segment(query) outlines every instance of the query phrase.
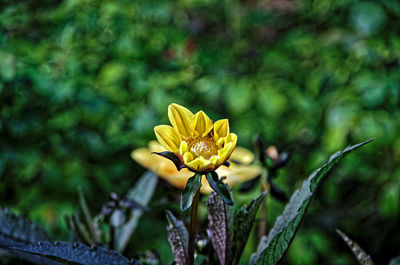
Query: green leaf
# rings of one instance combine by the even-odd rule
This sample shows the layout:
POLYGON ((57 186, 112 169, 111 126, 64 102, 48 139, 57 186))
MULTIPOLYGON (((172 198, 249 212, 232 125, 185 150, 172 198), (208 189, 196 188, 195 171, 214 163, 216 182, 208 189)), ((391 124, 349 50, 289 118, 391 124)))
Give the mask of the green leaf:
POLYGON ((189 178, 183 191, 181 197, 181 209, 184 211, 188 209, 192 204, 195 195, 198 191, 202 185, 201 182, 202 175, 196 173, 195 175, 189 178))
POLYGON ((40 241, 46 241, 50 240, 50 239, 46 232, 42 229, 32 222, 22 217, 16 215, 7 208, 0 208, 0 246, 9 245, 21 243, 32 243, 40 241))
POLYGON ((202 255, 200 254, 196 254, 195 258, 194 259, 194 265, 204 265, 211 264, 208 261, 208 260, 207 256, 202 255))
MULTIPOLYGON (((153 195, 158 182, 158 176, 150 171, 146 171, 140 178, 136 183, 134 187, 129 190, 127 195, 127 199, 138 202, 143 206, 146 207, 150 201, 153 195)), ((141 209, 131 210, 132 212, 131 216, 128 222, 120 227, 116 229, 116 249, 121 252, 125 249, 129 241, 129 240, 137 225, 139 220, 143 213, 143 212, 141 209)))
POLYGON ((166 211, 168 221, 169 225, 167 228, 168 239, 171 245, 174 254, 174 258, 176 265, 185 265, 187 261, 188 255, 188 241, 189 239, 188 232, 182 221, 178 220, 170 211, 166 211))
POLYGON ((96 264, 123 265, 140 265, 140 263, 134 260, 129 260, 118 252, 101 247, 91 247, 78 243, 73 244, 66 242, 40 242, 38 243, 33 243, 20 245, 10 246, 7 248, 13 253, 20 254, 22 258, 29 260, 33 257, 41 257, 43 262, 49 264, 59 264, 58 262, 66 264, 92 265, 96 264), (57 261, 57 263, 51 263, 51 261, 57 261))
POLYGON ((172 161, 176 167, 178 171, 187 166, 182 162, 180 158, 172 152, 168 151, 163 151, 165 152, 152 152, 152 154, 156 154, 160 156, 164 157, 172 161))
POLYGON ((392 259, 391 260, 389 263, 389 265, 400 265, 400 256, 397 257, 392 259))
POLYGON ((80 204, 82 213, 83 213, 85 226, 88 230, 90 234, 90 237, 93 242, 100 242, 100 233, 101 233, 96 222, 94 222, 91 216, 85 197, 83 191, 81 187, 78 187, 78 191, 80 204))
POLYGON ((259 246, 259 250, 252 260, 258 265, 274 265, 278 263, 286 252, 290 244, 296 233, 302 219, 309 205, 317 187, 334 166, 353 150, 359 148, 375 139, 372 139, 356 145, 347 147, 347 148, 332 155, 329 161, 325 165, 313 172, 309 178, 303 182, 302 187, 294 192, 289 202, 286 206, 282 215, 278 217, 272 229, 270 230, 267 241, 263 244, 259 246))
POLYGON ((231 197, 231 193, 230 193, 228 185, 224 183, 218 178, 218 174, 214 171, 213 171, 206 174, 206 177, 211 188, 222 198, 225 203, 229 205, 233 205, 233 201, 231 197))
POLYGON ((234 256, 233 259, 233 264, 235 265, 239 263, 240 259, 245 247, 249 236, 251 231, 252 226, 254 223, 257 211, 268 192, 269 191, 265 191, 257 198, 251 201, 251 203, 247 206, 243 206, 235 216, 234 220, 233 249, 234 256))
POLYGON ((231 264, 232 256, 232 242, 233 212, 233 207, 225 204, 221 197, 214 192, 213 191, 210 195, 206 204, 208 215, 208 222, 209 220, 208 228, 210 232, 212 244, 217 253, 220 264, 224 265, 231 264))
POLYGON ((361 265, 374 265, 374 264, 370 257, 358 244, 348 237, 348 236, 338 229, 335 231, 341 236, 345 243, 349 246, 353 253, 356 258, 360 264, 361 265))

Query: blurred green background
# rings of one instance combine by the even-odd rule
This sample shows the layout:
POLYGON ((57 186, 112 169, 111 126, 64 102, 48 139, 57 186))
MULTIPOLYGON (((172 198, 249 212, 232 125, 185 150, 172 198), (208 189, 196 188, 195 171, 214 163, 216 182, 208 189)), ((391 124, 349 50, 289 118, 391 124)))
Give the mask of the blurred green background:
MULTIPOLYGON (((400 254, 400 170, 399 164, 400 146, 400 34, 400 2, 393 0, 369 1, 343 0, 243 0, 219 1, 215 0, 139 1, 44 0, 40 1, 4 1, 0 13, 0 206, 6 206, 44 226, 58 240, 70 240, 63 215, 74 213, 78 206, 77 186, 82 186, 93 212, 98 212, 112 190, 123 196, 145 170, 129 158, 132 149, 145 146, 154 138, 153 126, 167 123, 167 105, 174 101, 195 111, 203 109, 214 119, 229 117, 232 131, 238 133, 240 145, 251 148, 254 136, 261 133, 268 144, 275 144, 280 150, 292 149, 292 160, 276 181, 290 195, 304 178, 326 161, 333 152, 346 146, 377 137, 376 141, 351 154, 322 186, 282 264, 357 264, 349 250, 334 232, 338 227, 360 244, 379 264, 386 264, 390 258, 400 254)), ((125 254, 131 258, 146 249, 158 249, 164 265, 173 259, 166 237, 164 209, 172 209, 184 219, 188 214, 180 214, 173 189, 161 183, 151 204, 152 210, 144 215, 125 254)), ((269 197, 269 228, 283 208, 281 203, 269 197)), ((245 258, 255 249, 258 240, 253 236, 246 251, 245 258)), ((254 190, 250 195, 238 195, 238 202, 245 203, 258 193, 254 190)))

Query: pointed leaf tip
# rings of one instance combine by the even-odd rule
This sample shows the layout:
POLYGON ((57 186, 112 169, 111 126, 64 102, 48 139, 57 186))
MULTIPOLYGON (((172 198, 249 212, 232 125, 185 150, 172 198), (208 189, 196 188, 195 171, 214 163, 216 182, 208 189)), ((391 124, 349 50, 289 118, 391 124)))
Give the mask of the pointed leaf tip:
POLYGON ((336 229, 336 231, 343 240, 350 248, 356 258, 360 264, 361 265, 374 265, 374 264, 369 255, 355 242, 351 239, 339 229, 336 229))

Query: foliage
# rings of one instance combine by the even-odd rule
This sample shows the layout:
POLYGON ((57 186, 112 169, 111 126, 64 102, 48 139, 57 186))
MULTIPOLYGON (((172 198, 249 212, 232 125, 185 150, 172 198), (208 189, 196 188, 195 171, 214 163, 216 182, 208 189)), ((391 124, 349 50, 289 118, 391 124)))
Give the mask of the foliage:
MULTIPOLYGON (((153 1, 97 1, 5 1, 0 13, 0 206, 6 206, 44 226, 54 238, 65 240, 70 236, 63 216, 75 214, 78 203, 76 188, 81 185, 92 213, 99 211, 105 199, 113 191, 124 195, 144 171, 128 157, 132 149, 146 146, 148 141, 154 139, 153 126, 167 120, 165 110, 169 103, 176 102, 206 111, 214 119, 229 117, 232 131, 239 135, 239 145, 250 147, 254 135, 261 134, 270 143, 290 152, 292 156, 289 166, 282 170, 274 181, 288 195, 303 181, 295 176, 304 175, 320 165, 331 152, 352 143, 375 137, 378 141, 347 158, 333 178, 321 185, 320 192, 282 264, 317 264, 340 265, 353 262, 352 253, 345 253, 341 241, 332 233, 338 226, 356 238, 371 254, 377 264, 388 264, 390 258, 399 255, 397 243, 400 239, 400 172, 397 167, 400 153, 399 67, 400 47, 399 25, 400 7, 398 1, 322 0, 217 1, 213 0, 153 1)), ((173 259, 165 231, 164 209, 180 207, 174 189, 162 182, 156 189, 157 200, 153 200, 134 233, 126 249, 126 253, 143 252, 148 249, 158 249, 163 265, 173 259)), ((268 228, 282 211, 282 203, 267 198, 268 228)), ((236 195, 235 203, 240 206, 260 191, 256 188, 249 193, 236 195)), ((245 261, 255 249, 258 240, 253 232, 244 253, 245 261)), ((177 216, 185 221, 186 215, 177 216)))
POLYGON ((282 259, 294 237, 315 193, 317 188, 321 183, 325 176, 346 156, 352 151, 372 141, 370 140, 356 145, 347 147, 347 148, 332 155, 328 162, 323 166, 312 173, 309 178, 304 181, 300 189, 296 190, 293 194, 290 200, 286 206, 281 216, 278 217, 274 225, 271 229, 267 237, 267 240, 262 240, 256 255, 252 257, 252 261, 251 264, 261 265, 275 265, 282 259))

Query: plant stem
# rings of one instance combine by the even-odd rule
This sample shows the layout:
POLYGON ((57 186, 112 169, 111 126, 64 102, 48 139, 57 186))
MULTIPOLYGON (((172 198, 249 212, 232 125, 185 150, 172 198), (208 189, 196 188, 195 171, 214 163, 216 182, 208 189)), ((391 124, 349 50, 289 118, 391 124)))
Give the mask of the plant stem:
POLYGON ((115 249, 115 227, 112 225, 110 225, 110 236, 109 249, 115 249))
POLYGON ((188 253, 188 260, 187 264, 190 265, 194 265, 194 258, 195 242, 195 238, 197 231, 198 224, 198 220, 197 216, 198 210, 199 197, 200 195, 199 190, 198 190, 195 195, 191 206, 191 212, 190 227, 189 232, 188 253))

